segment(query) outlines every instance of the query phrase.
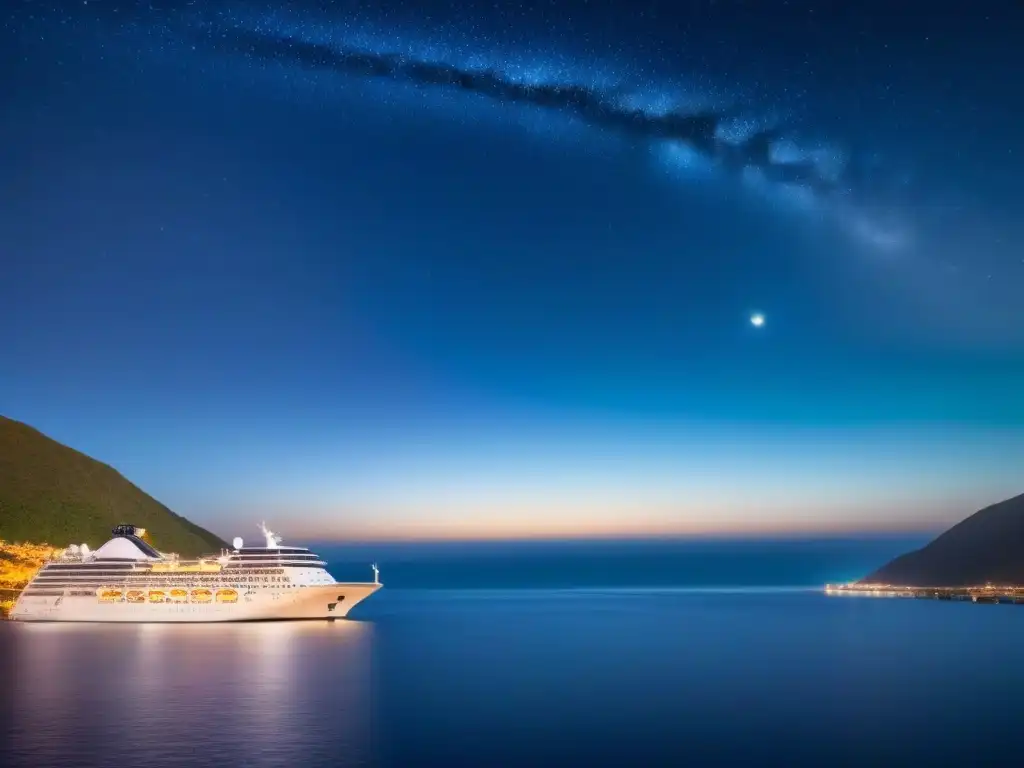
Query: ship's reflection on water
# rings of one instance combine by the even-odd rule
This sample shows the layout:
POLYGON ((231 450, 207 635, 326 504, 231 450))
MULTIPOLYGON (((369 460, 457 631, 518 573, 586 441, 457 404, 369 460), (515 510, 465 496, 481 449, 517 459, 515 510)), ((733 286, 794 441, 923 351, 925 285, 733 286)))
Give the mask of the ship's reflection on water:
POLYGON ((98 766, 146 763, 164 765, 203 763, 252 766, 293 764, 297 758, 340 766, 373 763, 372 623, 348 620, 335 622, 282 622, 231 624, 148 625, 24 624, 5 634, 15 645, 8 658, 16 659, 6 693, 15 704, 6 723, 13 765, 67 765, 98 766))

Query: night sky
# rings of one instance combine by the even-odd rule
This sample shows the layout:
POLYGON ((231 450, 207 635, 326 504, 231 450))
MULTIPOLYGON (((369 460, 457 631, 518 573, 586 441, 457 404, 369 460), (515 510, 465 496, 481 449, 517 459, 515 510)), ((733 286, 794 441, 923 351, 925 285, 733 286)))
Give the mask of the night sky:
POLYGON ((285 538, 787 532, 938 528, 1024 487, 1024 71, 1019 50, 1024 13, 1019 3, 849 3, 610 0, 408 3, 32 2, 21 0, 0 13, 0 410, 110 464, 175 510, 225 535, 249 534, 264 516, 285 538))

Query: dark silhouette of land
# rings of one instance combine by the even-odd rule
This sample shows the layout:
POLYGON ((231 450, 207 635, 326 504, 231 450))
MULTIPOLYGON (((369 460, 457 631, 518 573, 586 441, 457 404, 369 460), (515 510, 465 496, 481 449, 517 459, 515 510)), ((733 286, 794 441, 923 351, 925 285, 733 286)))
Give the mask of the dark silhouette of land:
POLYGON ((0 416, 0 540, 15 543, 45 543, 57 547, 85 543, 94 548, 109 540, 113 525, 126 522, 145 528, 148 537, 159 550, 193 556, 216 551, 227 545, 219 537, 176 514, 131 483, 113 468, 50 438, 26 424, 0 416))
POLYGON ((902 555, 863 579, 860 583, 887 584, 905 586, 979 586, 988 583, 999 585, 1024 585, 1024 493, 980 510, 948 530, 921 549, 902 555))

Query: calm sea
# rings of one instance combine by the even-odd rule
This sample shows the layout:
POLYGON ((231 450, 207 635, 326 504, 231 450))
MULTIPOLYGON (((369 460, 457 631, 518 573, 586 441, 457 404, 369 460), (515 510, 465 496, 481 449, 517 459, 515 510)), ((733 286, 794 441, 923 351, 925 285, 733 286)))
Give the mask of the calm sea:
POLYGON ((325 548, 338 578, 366 578, 368 557, 377 559, 386 588, 355 610, 352 621, 136 626, 1 623, 0 766, 221 766, 658 766, 1024 765, 1024 748, 1016 727, 1024 717, 1024 608, 905 600, 829 598, 807 587, 854 577, 918 541, 869 541, 737 543, 627 543, 365 548, 325 548))

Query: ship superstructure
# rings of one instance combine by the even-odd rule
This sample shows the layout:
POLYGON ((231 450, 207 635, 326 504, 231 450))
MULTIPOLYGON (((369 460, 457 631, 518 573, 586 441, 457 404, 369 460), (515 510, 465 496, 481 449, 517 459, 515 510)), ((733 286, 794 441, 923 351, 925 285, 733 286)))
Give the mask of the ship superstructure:
POLYGON ((94 552, 85 545, 68 547, 60 556, 46 563, 23 591, 10 614, 14 620, 113 622, 193 622, 333 618, 346 616, 351 608, 381 587, 374 564, 374 582, 338 583, 325 569, 326 563, 305 547, 282 546, 280 537, 261 525, 265 547, 247 547, 236 537, 231 550, 195 560, 183 560, 174 555, 159 552, 144 540, 145 530, 128 524, 113 528, 113 537, 94 552))

